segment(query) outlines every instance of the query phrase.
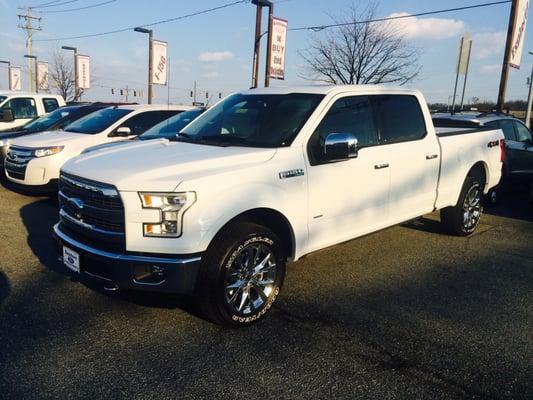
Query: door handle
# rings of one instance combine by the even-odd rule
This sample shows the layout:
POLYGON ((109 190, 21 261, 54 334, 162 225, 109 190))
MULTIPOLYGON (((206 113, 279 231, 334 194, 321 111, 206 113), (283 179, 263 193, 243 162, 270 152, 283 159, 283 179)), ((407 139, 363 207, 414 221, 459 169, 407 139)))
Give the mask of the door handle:
POLYGON ((382 169, 390 167, 388 163, 379 163, 381 164, 377 164, 373 167, 377 170, 378 169, 382 169))
POLYGON ((429 160, 438 158, 438 154, 433 154, 429 155, 426 155, 426 160, 429 160))

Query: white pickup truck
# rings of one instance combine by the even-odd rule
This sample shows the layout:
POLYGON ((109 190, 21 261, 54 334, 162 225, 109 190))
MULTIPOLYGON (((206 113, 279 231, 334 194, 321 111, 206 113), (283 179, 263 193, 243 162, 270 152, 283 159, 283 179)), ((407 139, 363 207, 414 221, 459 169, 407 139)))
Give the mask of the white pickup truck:
POLYGON ((131 289, 194 294, 207 317, 216 322, 232 326, 247 325, 263 317, 272 306, 282 286, 287 261, 294 261, 309 253, 400 223, 439 209, 443 224, 454 234, 469 235, 476 229, 482 212, 481 197, 500 180, 503 135, 500 129, 452 130, 436 134, 424 97, 417 91, 374 86, 321 86, 251 90, 230 95, 188 125, 175 138, 132 143, 88 153, 72 159, 63 166, 60 179, 60 221, 53 229, 64 264, 78 275, 101 280, 108 290, 131 289))
POLYGON ((12 140, 4 164, 7 178, 14 183, 31 190, 57 190, 57 181, 60 169, 64 162, 79 154, 88 147, 138 136, 156 124, 193 107, 176 105, 116 105, 99 110, 77 120, 65 127, 64 130, 50 131, 27 135, 12 140))
POLYGON ((8 91, 0 91, 0 131, 11 130, 22 126, 34 119, 65 105, 63 97, 46 93, 31 93, 8 91))

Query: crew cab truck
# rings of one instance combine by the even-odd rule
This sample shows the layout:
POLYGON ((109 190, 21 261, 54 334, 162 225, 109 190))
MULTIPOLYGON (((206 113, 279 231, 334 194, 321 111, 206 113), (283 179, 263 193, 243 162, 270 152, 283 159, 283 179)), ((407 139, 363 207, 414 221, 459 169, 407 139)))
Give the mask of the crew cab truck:
POLYGON ((24 136, 13 140, 10 145, 5 161, 5 171, 8 179, 26 189, 35 190, 56 190, 60 167, 64 162, 79 154, 88 147, 100 144, 137 136, 156 124, 178 113, 193 108, 188 106, 164 105, 116 105, 99 110, 77 120, 67 126, 63 130, 46 132, 24 136))
POLYGON ((34 119, 65 105, 65 102, 62 96, 45 93, 31 93, 8 91, 0 91, 0 131, 11 130, 24 125, 34 119))
POLYGON ((213 321, 230 326, 246 326, 264 317, 276 299, 282 286, 287 262, 297 260, 307 254, 414 218, 441 208, 442 223, 454 234, 466 236, 474 232, 482 214, 481 196, 500 180, 503 133, 498 129, 448 130, 441 135, 436 134, 424 97, 417 91, 375 86, 313 86, 306 87, 254 89, 234 94, 221 101, 181 130, 175 138, 137 142, 84 154, 69 161, 62 167, 59 185, 60 221, 53 229, 64 264, 80 277, 99 279, 108 290, 131 289, 190 294, 195 296, 205 315, 213 321))

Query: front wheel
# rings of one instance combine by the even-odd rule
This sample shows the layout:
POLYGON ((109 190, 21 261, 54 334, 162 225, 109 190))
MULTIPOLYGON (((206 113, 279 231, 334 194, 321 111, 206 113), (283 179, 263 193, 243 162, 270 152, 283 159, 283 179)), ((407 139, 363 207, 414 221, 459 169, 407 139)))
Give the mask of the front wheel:
POLYGON ((214 240, 208 250, 199 274, 196 293, 197 300, 203 313, 213 322, 232 327, 247 326, 263 318, 271 308, 281 289, 285 273, 285 258, 279 238, 270 230, 262 226, 246 222, 241 222, 224 229, 214 240))
POLYGON ((481 185, 477 178, 468 176, 463 185, 459 199, 456 206, 446 208, 441 210, 441 221, 450 233, 460 236, 467 236, 472 234, 479 224, 482 212, 482 198, 483 194, 481 185))

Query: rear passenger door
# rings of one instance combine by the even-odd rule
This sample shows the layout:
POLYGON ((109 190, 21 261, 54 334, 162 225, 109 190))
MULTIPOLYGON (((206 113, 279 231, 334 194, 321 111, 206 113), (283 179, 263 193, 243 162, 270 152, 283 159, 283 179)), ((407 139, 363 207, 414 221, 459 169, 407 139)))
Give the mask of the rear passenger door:
POLYGON ((381 95, 373 97, 373 103, 378 123, 380 146, 387 150, 388 157, 387 162, 390 172, 390 223, 398 223, 424 214, 434 209, 440 166, 440 148, 437 137, 428 127, 432 120, 426 121, 419 99, 413 95, 381 95))

